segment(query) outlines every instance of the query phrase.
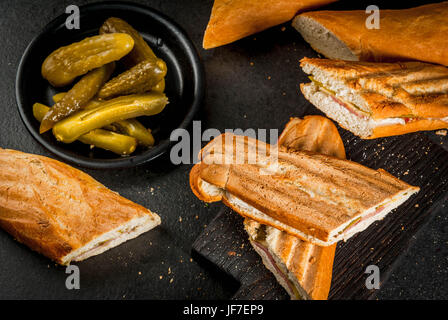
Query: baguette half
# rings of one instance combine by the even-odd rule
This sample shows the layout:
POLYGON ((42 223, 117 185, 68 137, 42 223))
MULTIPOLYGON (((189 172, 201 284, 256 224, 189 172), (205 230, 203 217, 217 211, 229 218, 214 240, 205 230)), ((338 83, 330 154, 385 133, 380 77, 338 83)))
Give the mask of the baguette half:
POLYGON ((161 223, 160 217, 149 210, 122 197, 104 186, 85 173, 61 162, 41 156, 0 148, 0 227, 9 233, 18 241, 62 265, 67 265, 72 261, 81 261, 104 252, 153 228, 161 223))
POLYGON ((448 32, 448 2, 442 2, 408 9, 396 10, 387 10, 380 8, 380 29, 367 29, 366 20, 369 15, 363 10, 343 11, 318 11, 302 13, 294 18, 292 25, 297 29, 312 48, 326 57, 332 59, 368 61, 395 61, 416 60, 439 64, 448 65, 448 40, 446 36, 448 32))

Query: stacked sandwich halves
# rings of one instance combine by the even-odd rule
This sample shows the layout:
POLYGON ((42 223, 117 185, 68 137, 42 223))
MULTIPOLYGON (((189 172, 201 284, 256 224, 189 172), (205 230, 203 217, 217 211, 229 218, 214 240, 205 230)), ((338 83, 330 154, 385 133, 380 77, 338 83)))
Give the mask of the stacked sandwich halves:
POLYGON ((273 146, 248 137, 225 134, 214 139, 200 153, 201 162, 195 165, 190 175, 190 182, 193 192, 203 201, 211 202, 220 200, 247 219, 245 225, 253 245, 263 258, 265 263, 293 298, 303 298, 326 299, 330 287, 331 273, 336 242, 347 239, 366 228, 375 221, 381 219, 419 190, 394 177, 383 170, 374 170, 344 159, 345 155, 342 143, 335 127, 329 120, 321 117, 312 117, 290 123, 279 141, 281 145, 273 146))

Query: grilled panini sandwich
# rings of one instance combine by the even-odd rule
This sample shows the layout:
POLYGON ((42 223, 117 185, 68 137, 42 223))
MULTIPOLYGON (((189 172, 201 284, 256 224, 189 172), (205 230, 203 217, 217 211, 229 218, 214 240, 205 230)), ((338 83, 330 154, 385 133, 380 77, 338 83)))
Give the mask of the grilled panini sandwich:
POLYGON ((234 210, 244 216, 287 232, 303 240, 322 246, 328 246, 341 240, 345 240, 365 229, 373 222, 381 219, 419 190, 394 177, 382 169, 374 170, 353 162, 310 152, 298 152, 281 146, 275 147, 252 138, 226 133, 216 138, 200 151, 201 163, 194 167, 190 176, 192 188, 199 198, 209 202, 221 200, 234 210))
MULTIPOLYGON (((255 250, 262 258, 264 265, 273 273, 277 280, 285 289, 292 299, 305 299, 322 300, 327 299, 330 290, 334 257, 336 248, 336 244, 324 247, 314 245, 273 227, 259 223, 247 217, 244 221, 244 226, 249 235, 250 242, 255 250)), ((289 121, 279 138, 278 144, 297 150, 313 151, 345 159, 345 150, 342 140, 334 124, 329 119, 319 116, 307 116, 303 120, 295 117, 289 121)))
POLYGON ((159 216, 151 211, 120 196, 107 188, 88 175, 72 167, 58 161, 44 157, 0 148, 0 226, 20 242, 60 264, 66 265, 73 261, 80 261, 102 253, 159 225, 161 221, 159 216))
POLYGON ((303 58, 300 63, 304 72, 310 75, 311 82, 300 86, 305 98, 331 118, 336 121, 343 127, 361 138, 368 139, 397 135, 419 131, 448 128, 448 67, 419 62, 387 63, 357 62, 338 60, 303 58))

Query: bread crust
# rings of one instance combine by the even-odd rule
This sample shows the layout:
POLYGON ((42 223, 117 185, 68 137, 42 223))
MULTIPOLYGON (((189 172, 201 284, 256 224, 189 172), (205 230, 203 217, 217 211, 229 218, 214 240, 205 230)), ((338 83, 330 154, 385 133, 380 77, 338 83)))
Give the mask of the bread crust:
POLYGON ((289 122, 287 123, 278 140, 278 144, 294 150, 310 151, 342 159, 346 159, 345 149, 342 140, 336 127, 331 120, 325 117, 312 115, 303 117, 303 119, 297 118, 291 118, 289 122))
POLYGON ((136 218, 148 216, 155 225, 160 224, 160 217, 149 210, 122 197, 108 189, 85 173, 58 161, 44 157, 0 148, 0 227, 12 235, 15 239, 60 264, 65 263, 64 257, 98 237, 136 218))
POLYGON ((435 130, 444 129, 448 128, 448 123, 443 121, 425 120, 416 120, 403 125, 399 124, 384 126, 375 127, 371 136, 367 137, 367 139, 372 139, 391 136, 406 134, 421 131, 430 131, 435 130))
POLYGON ((329 30, 350 49, 355 56, 362 61, 394 61, 417 60, 440 64, 448 66, 448 40, 446 36, 448 32, 448 2, 430 4, 408 9, 394 10, 380 10, 380 29, 367 29, 366 24, 367 13, 363 10, 343 11, 318 11, 302 13, 294 19, 308 18, 313 20, 329 30))
POLYGON ((300 11, 311 9, 337 0, 235 0, 215 0, 213 6, 209 22, 205 31, 203 42, 203 48, 208 49, 224 45, 290 20, 300 11))
POLYGON ((198 163, 193 166, 189 176, 190 187, 192 191, 196 196, 199 200, 209 203, 220 201, 222 200, 222 195, 212 196, 209 194, 203 191, 202 185, 203 181, 200 177, 201 167, 201 163, 198 163))

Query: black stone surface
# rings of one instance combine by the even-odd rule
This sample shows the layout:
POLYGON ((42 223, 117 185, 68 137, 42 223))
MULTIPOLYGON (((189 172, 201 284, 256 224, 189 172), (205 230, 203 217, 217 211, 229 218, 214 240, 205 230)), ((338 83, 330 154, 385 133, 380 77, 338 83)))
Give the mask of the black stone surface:
MULTIPOLYGON (((64 268, 59 267, 15 241, 6 232, 0 232, 0 298, 45 299, 229 299, 237 293, 239 284, 207 262, 190 252, 194 241, 222 208, 221 203, 206 205, 195 198, 188 187, 188 176, 191 165, 173 166, 167 156, 136 169, 104 171, 84 170, 108 187, 128 198, 160 214, 163 221, 160 227, 99 256, 77 264, 81 272, 81 290, 66 290, 64 268)), ((186 30, 197 47, 204 63, 207 77, 207 91, 205 103, 198 117, 202 122, 202 129, 250 128, 281 129, 291 116, 300 116, 320 113, 298 93, 298 83, 307 79, 298 66, 299 58, 317 55, 288 24, 276 27, 230 45, 207 51, 201 49, 202 36, 209 17, 212 1, 152 1, 136 1, 158 9, 174 19, 186 30)), ((17 67, 22 53, 30 41, 46 24, 65 10, 73 1, 48 0, 40 1, 21 0, 13 1, 0 0, 0 34, 2 41, 0 48, 0 68, 2 75, 0 83, 0 146, 48 156, 52 156, 33 140, 20 120, 15 103, 14 84, 17 67)), ((381 299, 407 299, 448 298, 448 223, 446 207, 432 213, 432 220, 413 236, 412 244, 394 265, 394 270, 376 296, 381 299)), ((330 7, 355 9, 367 7, 362 1, 350 6, 344 1, 330 7)), ((407 1, 402 7, 412 6, 422 1, 407 1)), ((75 1, 78 6, 93 1, 75 1)), ((446 193, 447 188, 444 184, 440 189, 446 193)), ((423 153, 420 157, 432 157, 423 153)), ((401 5, 394 2, 394 8, 401 5)))

